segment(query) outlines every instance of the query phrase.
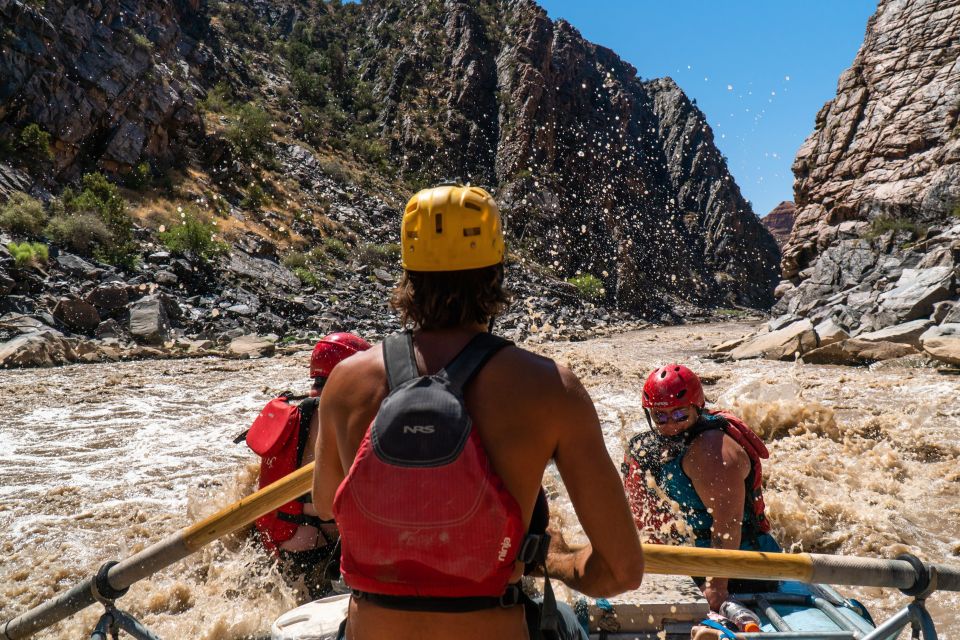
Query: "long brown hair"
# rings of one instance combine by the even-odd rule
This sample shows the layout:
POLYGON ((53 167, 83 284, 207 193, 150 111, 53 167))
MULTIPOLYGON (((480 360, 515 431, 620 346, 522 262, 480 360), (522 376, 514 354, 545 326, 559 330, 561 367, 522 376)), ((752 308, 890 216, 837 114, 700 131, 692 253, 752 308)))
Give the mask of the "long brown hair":
POLYGON ((509 304, 509 294, 503 287, 504 270, 502 263, 492 266, 469 270, 438 272, 427 272, 405 271, 393 292, 389 304, 400 313, 402 325, 411 324, 423 330, 450 328, 476 323, 487 323, 509 304))

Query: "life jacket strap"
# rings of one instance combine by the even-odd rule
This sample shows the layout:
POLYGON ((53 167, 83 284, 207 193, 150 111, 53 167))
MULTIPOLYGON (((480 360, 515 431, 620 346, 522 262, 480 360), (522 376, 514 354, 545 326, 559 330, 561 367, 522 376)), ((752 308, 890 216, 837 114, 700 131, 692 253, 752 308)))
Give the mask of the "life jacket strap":
POLYGON ((277 511, 277 518, 284 521, 300 525, 304 525, 313 526, 319 529, 323 525, 335 524, 335 520, 324 520, 316 516, 304 514, 289 514, 282 511, 277 511))
POLYGON ((451 613, 462 613, 497 608, 509 608, 522 603, 523 593, 519 584, 509 584, 503 595, 498 597, 488 596, 454 597, 406 596, 379 594, 356 590, 352 590, 353 597, 359 600, 363 600, 385 608, 407 611, 451 613))

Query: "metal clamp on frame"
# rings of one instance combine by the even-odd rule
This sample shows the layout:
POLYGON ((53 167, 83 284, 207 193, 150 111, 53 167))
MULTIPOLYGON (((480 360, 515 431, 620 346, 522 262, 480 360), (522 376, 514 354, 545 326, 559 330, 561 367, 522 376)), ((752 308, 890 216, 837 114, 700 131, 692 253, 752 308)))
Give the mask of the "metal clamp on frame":
POLYGON ((108 561, 99 568, 95 577, 91 582, 90 587, 90 591, 95 600, 106 605, 112 605, 116 599, 126 594, 129 590, 129 586, 122 589, 116 589, 111 586, 109 582, 108 575, 110 569, 120 563, 117 561, 108 561))

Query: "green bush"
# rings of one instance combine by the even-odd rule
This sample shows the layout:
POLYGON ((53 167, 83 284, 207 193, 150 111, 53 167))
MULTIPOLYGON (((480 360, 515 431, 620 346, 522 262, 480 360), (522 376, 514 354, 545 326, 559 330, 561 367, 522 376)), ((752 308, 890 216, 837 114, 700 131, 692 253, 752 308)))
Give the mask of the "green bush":
POLYGON ((230 115, 230 122, 225 132, 225 136, 238 157, 249 161, 256 160, 265 160, 270 158, 270 144, 273 139, 272 123, 265 109, 253 103, 247 103, 233 110, 230 115))
POLYGON ((140 191, 144 190, 151 183, 151 171, 149 163, 145 162, 141 162, 129 171, 123 178, 125 186, 132 189, 140 191))
POLYGON ((330 237, 323 238, 322 244, 325 254, 340 260, 345 260, 350 256, 350 251, 347 245, 342 241, 336 238, 330 237))
POLYGON ((79 193, 69 188, 65 189, 58 200, 51 203, 51 212, 57 223, 49 227, 49 231, 56 240, 72 247, 77 247, 106 263, 127 268, 134 267, 138 249, 133 237, 133 222, 126 210, 126 203, 116 186, 109 182, 103 174, 94 173, 83 176, 79 193), (89 230, 83 228, 83 224, 91 224, 89 230), (100 225, 93 223, 92 219, 98 220, 100 225), (105 227, 107 234, 102 233, 105 227))
POLYGON ((951 213, 952 217, 956 218, 960 218, 960 202, 958 202, 953 208, 951 213))
POLYGON ((228 249, 226 244, 215 239, 217 227, 203 220, 194 211, 184 215, 180 222, 175 224, 169 229, 160 233, 160 240, 171 252, 183 255, 191 255, 199 258, 204 261, 208 261, 220 255, 227 253, 228 249))
POLYGON ((594 275, 588 273, 570 278, 567 281, 577 289, 581 297, 590 300, 601 300, 605 297, 605 292, 602 281, 594 275))
POLYGON ((294 270, 307 268, 309 261, 307 255, 301 252, 295 251, 291 251, 284 256, 282 260, 282 264, 289 269, 294 270))
POLYGON ((33 267, 38 267, 46 263, 49 258, 49 254, 47 245, 37 242, 24 242, 20 243, 12 242, 6 246, 14 259, 16 266, 20 268, 33 267))
POLYGON ((109 245, 111 238, 111 234, 105 223, 96 215, 91 213, 78 213, 76 214, 62 214, 54 216, 44 230, 45 235, 58 245, 69 248, 72 252, 87 256, 92 255, 97 248, 109 245))
POLYGON ((241 206, 249 209, 258 210, 266 203, 269 201, 269 197, 260 184, 256 183, 252 183, 248 188, 246 196, 241 202, 241 206))
POLYGON ((326 262, 330 259, 323 247, 315 247, 308 251, 306 255, 309 261, 314 264, 321 264, 326 262))
POLYGON ((292 272, 298 277, 302 284, 316 288, 320 287, 321 283, 320 279, 311 271, 305 267, 297 267, 292 269, 292 272))
POLYGON ((0 229, 4 229, 19 235, 37 235, 42 231, 47 217, 42 203, 23 192, 16 192, 0 209, 0 229))
POLYGON ((208 91, 206 98, 200 101, 199 105, 202 110, 221 113, 228 111, 231 107, 232 92, 228 84, 224 82, 220 82, 208 91))
POLYGON ((380 244, 370 243, 362 246, 359 254, 361 261, 365 264, 376 266, 396 266, 400 264, 400 258, 401 250, 399 244, 380 244))
POLYGON ((21 132, 18 142, 18 151, 29 161, 33 163, 40 163, 52 159, 52 153, 50 147, 50 134, 43 130, 36 123, 32 123, 24 128, 21 132))

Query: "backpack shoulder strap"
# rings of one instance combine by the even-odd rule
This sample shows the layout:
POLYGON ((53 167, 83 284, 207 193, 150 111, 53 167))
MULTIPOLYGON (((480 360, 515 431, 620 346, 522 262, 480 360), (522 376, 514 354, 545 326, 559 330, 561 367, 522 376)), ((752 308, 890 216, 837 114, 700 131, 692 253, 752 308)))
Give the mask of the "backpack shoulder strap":
POLYGON ((420 375, 418 371, 415 359, 412 332, 408 330, 386 337, 383 344, 383 355, 389 386, 391 391, 401 384, 420 375))
POLYGON ((460 352, 441 372, 450 382, 453 388, 462 391, 479 369, 496 353, 502 348, 512 345, 511 341, 505 339, 486 332, 482 332, 475 335, 460 352))

